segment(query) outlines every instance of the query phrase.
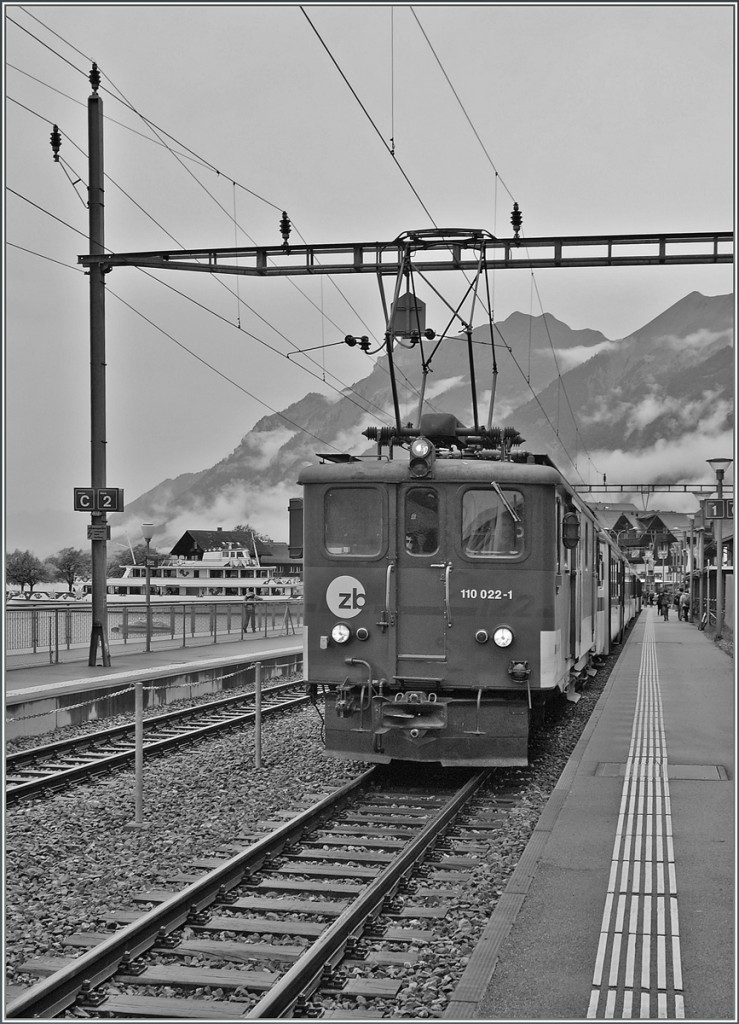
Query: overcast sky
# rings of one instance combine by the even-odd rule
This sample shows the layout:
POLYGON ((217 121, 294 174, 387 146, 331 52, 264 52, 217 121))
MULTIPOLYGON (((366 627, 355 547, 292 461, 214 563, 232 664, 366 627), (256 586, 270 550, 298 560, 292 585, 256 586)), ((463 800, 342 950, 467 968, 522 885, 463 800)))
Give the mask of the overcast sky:
MULTIPOLYGON (((36 547, 38 517, 54 511, 58 525, 43 554, 69 543, 84 547, 88 516, 71 513, 73 487, 90 485, 89 285, 76 260, 87 247, 87 76, 93 59, 100 67, 105 114, 106 244, 113 251, 280 244, 281 210, 293 220, 293 242, 386 241, 412 228, 475 226, 508 237, 514 198, 523 210, 525 236, 728 230, 734 226, 734 5, 321 5, 5 4, 5 454, 7 547, 36 547), (48 137, 55 122, 62 133, 61 163, 54 163, 48 137)), ((260 417, 314 390, 328 391, 321 364, 308 373, 286 352, 338 342, 345 334, 382 333, 382 309, 374 277, 261 281, 116 268, 107 278, 107 482, 132 500, 165 478, 209 467, 229 453, 260 417)), ((548 311, 574 328, 595 328, 611 339, 624 338, 694 289, 710 296, 733 291, 733 267, 538 270, 534 291, 528 270, 498 272, 495 281, 495 316, 548 311)), ((326 366, 348 384, 367 374, 366 356, 343 347, 326 350, 326 366)))

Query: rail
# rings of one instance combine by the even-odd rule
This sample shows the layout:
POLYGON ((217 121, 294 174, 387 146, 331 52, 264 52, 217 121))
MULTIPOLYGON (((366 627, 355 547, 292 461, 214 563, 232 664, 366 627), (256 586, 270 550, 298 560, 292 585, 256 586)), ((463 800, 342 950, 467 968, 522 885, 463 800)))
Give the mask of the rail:
MULTIPOLYGON (((151 644, 170 647, 175 643, 182 648, 216 643, 226 639, 244 639, 248 632, 267 637, 296 635, 303 623, 303 602, 299 598, 282 601, 256 602, 246 605, 242 602, 190 602, 151 605, 151 644)), ((93 608, 89 604, 75 603, 63 606, 29 601, 29 607, 7 607, 5 619, 5 655, 48 653, 49 663, 58 663, 60 652, 86 648, 89 644, 93 608)), ((108 604, 108 635, 111 648, 122 646, 131 651, 144 650, 147 634, 147 606, 143 603, 108 604)))

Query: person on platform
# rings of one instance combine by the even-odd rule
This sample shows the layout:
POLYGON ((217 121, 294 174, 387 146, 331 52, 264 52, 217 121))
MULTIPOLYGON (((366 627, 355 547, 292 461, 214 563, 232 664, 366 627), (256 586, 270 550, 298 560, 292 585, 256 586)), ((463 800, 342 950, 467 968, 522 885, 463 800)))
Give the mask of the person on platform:
POLYGON ((669 621, 669 611, 670 603, 668 595, 663 591, 661 591, 658 596, 657 601, 658 613, 662 615, 665 621, 669 621))
POLYGON ((253 590, 247 592, 244 601, 244 633, 248 632, 250 625, 252 632, 256 633, 255 612, 255 596, 253 590))

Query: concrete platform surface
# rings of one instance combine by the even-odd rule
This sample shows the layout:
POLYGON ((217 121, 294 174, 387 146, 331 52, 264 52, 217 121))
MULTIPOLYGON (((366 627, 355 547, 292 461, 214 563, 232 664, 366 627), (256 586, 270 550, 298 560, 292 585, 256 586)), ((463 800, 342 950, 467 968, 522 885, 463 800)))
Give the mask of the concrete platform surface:
POLYGON ((734 662, 692 624, 658 619, 655 608, 646 608, 635 626, 591 719, 497 907, 446 1013, 447 1019, 520 1020, 579 1020, 619 1017, 736 1020, 735 923, 734 662))
POLYGON ((122 678, 126 680, 166 673, 172 667, 185 672, 186 666, 229 665, 255 660, 262 656, 273 658, 280 652, 292 653, 302 650, 302 635, 267 637, 253 635, 250 639, 234 640, 212 644, 182 648, 169 647, 146 652, 116 653, 111 655, 111 664, 108 668, 100 665, 92 667, 78 660, 13 669, 4 673, 5 699, 18 697, 19 691, 37 694, 45 689, 54 692, 63 687, 72 691, 83 690, 90 685, 111 684, 122 678))

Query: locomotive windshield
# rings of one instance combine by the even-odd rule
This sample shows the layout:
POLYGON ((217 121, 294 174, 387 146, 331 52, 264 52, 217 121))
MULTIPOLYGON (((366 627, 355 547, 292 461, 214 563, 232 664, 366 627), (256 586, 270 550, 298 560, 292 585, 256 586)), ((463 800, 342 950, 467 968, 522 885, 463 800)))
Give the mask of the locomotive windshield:
POLYGON ((406 551, 411 554, 429 554, 437 551, 439 540, 439 500, 437 491, 427 488, 413 488, 407 492, 405 502, 405 541, 406 551))
POLYGON ((326 491, 324 502, 324 541, 326 549, 330 554, 361 556, 375 556, 381 553, 383 511, 382 494, 378 489, 367 487, 333 488, 326 491))
POLYGON ((524 542, 524 506, 523 495, 518 491, 505 489, 497 493, 486 490, 469 490, 464 493, 462 504, 462 545, 465 554, 472 557, 514 557, 522 554, 524 542))

